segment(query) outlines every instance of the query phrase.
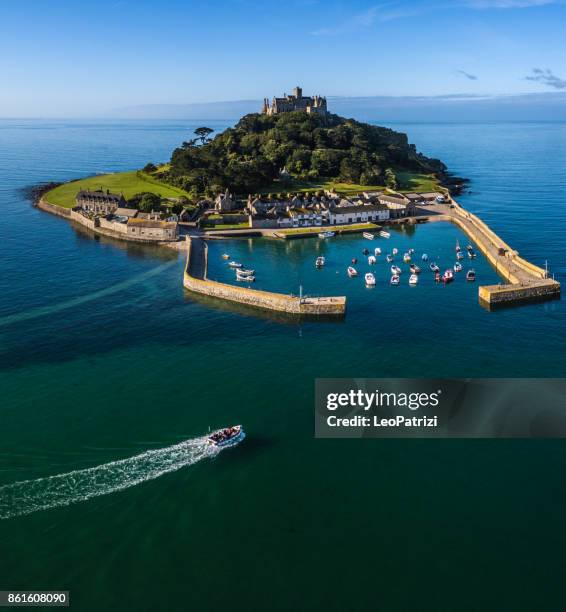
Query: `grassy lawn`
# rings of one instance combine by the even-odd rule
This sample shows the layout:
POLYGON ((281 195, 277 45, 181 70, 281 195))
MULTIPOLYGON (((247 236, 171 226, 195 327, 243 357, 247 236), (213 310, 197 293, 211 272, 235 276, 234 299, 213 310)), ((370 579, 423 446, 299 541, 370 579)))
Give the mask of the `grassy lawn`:
MULTIPOLYGON (((260 194, 274 193, 284 193, 313 192, 327 190, 334 191, 343 196, 349 196, 360 194, 365 191, 383 191, 387 188, 382 185, 367 185, 344 183, 328 180, 323 180, 319 181, 292 181, 284 183, 276 182, 264 189, 260 190, 260 194)), ((396 173, 398 181, 398 189, 402 192, 423 192, 438 191, 439 185, 434 175, 421 174, 408 172, 399 171, 396 173)))
POLYGON ((44 197, 49 203, 63 207, 70 208, 74 206, 76 193, 81 189, 89 189, 94 190, 102 188, 115 193, 122 193, 127 200, 139 192, 149 192, 154 193, 164 198, 174 198, 189 195, 182 190, 165 184, 153 177, 140 171, 133 171, 95 176, 66 183, 48 192, 44 197))
POLYGON ((213 226, 204 226, 202 229, 205 231, 226 230, 239 229, 250 229, 248 222, 244 222, 237 224, 217 224, 213 226))
POLYGON ((439 191, 441 188, 436 178, 433 174, 429 175, 425 174, 419 174, 407 172, 399 172, 396 174, 397 178, 399 191, 404 192, 432 192, 439 191))

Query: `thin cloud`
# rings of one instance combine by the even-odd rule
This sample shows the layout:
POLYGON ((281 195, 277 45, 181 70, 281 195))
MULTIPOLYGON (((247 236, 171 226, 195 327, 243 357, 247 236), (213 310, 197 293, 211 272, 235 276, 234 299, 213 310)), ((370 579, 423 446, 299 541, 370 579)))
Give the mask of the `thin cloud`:
POLYGON ((561 78, 556 75, 549 69, 534 68, 531 75, 525 77, 526 80, 537 82, 558 90, 566 89, 566 79, 561 78))
POLYGON ((312 36, 335 36, 341 34, 349 33, 368 28, 375 22, 379 6, 373 6, 366 10, 353 16, 345 21, 340 26, 322 28, 311 32, 312 36))
POLYGON ((515 9, 537 7, 549 5, 557 3, 557 0, 466 0, 465 4, 471 8, 480 9, 515 9))
POLYGON ((479 79, 478 78, 477 76, 466 71, 461 69, 456 71, 459 74, 463 76, 469 80, 475 81, 479 79))

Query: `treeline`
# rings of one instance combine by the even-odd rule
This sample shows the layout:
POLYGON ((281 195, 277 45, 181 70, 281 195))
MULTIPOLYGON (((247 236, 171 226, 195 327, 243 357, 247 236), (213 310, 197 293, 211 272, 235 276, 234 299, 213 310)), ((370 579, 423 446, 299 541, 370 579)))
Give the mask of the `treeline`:
POLYGON ((395 174, 398 170, 444 175, 446 168, 441 161, 428 158, 417 152, 415 146, 408 143, 406 135, 387 128, 375 126, 334 115, 323 117, 302 112, 292 112, 273 116, 250 114, 243 117, 234 128, 229 128, 212 139, 208 138, 209 128, 200 128, 196 138, 186 142, 173 152, 169 169, 160 177, 188 192, 193 196, 212 195, 227 188, 241 194, 251 193, 269 186, 279 175, 279 170, 285 167, 294 179, 301 181, 326 179, 366 185, 387 185, 395 187, 395 174))

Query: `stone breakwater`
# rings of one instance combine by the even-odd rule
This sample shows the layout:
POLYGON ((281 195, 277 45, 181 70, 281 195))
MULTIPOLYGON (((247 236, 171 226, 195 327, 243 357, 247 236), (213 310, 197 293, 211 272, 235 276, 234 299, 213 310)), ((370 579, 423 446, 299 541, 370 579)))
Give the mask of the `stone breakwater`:
POLYGON ((196 293, 203 295, 267 310, 282 312, 294 315, 317 316, 344 316, 346 307, 346 297, 300 297, 251 289, 213 281, 207 279, 207 246, 202 238, 186 238, 189 244, 183 284, 185 288, 196 293))
POLYGON ((560 283, 548 277, 547 271, 520 257, 518 252, 514 250, 487 226, 480 218, 464 209, 452 199, 450 208, 442 205, 442 212, 448 220, 457 225, 476 245, 494 267, 499 275, 509 284, 483 286, 479 286, 479 299, 482 304, 488 307, 492 307, 517 304, 525 302, 546 300, 559 298, 561 291, 560 283))

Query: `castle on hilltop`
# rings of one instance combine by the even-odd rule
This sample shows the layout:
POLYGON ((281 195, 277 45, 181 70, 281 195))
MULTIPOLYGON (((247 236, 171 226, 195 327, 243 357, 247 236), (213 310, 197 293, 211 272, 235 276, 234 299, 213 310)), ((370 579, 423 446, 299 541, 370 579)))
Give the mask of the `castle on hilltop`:
POLYGON ((271 105, 266 97, 264 100, 262 112, 268 115, 273 115, 285 112, 302 111, 311 114, 327 115, 328 111, 326 98, 317 95, 310 97, 304 97, 302 94, 302 88, 298 87, 294 88, 292 95, 284 94, 282 98, 274 97, 272 100, 271 105))

